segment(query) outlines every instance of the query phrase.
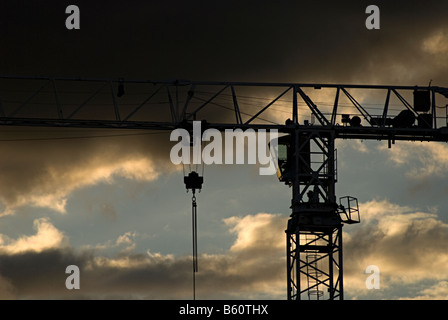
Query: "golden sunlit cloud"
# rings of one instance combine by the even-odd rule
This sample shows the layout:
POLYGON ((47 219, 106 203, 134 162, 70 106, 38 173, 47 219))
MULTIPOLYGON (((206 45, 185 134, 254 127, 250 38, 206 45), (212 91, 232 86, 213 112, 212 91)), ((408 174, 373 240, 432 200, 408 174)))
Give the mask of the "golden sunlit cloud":
POLYGON ((27 205, 38 207, 48 208, 61 213, 66 213, 66 205, 69 195, 75 190, 100 183, 112 183, 115 177, 122 177, 139 181, 149 181, 157 179, 158 175, 151 160, 143 156, 136 156, 129 158, 109 159, 105 161, 102 157, 98 157, 91 159, 83 166, 79 165, 69 168, 55 167, 50 167, 43 173, 45 178, 43 178, 40 184, 36 184, 28 193, 21 194, 16 197, 13 202, 7 203, 4 210, 0 215, 9 215, 14 213, 16 208, 27 205))
POLYGON ((439 281, 445 279, 448 275, 448 254, 444 245, 448 240, 448 224, 440 220, 435 212, 422 212, 406 206, 401 206, 385 201, 369 201, 360 205, 360 210, 363 214, 362 222, 354 233, 346 234, 345 242, 346 290, 355 296, 359 295, 368 297, 372 292, 366 289, 365 282, 367 275, 363 273, 368 265, 376 265, 381 271, 381 288, 391 290, 397 287, 416 284, 423 281, 439 281))
MULTIPOLYGON (((435 55, 440 55, 438 56, 447 58, 446 57, 448 54, 448 35, 444 30, 440 30, 435 33, 423 41, 422 48, 424 51, 435 55)), ((441 61, 439 62, 443 62, 447 63, 445 61, 441 61)))
POLYGON ((64 247, 68 245, 68 240, 65 236, 64 233, 59 230, 50 222, 48 218, 34 219, 33 224, 36 234, 28 236, 22 236, 15 240, 9 239, 0 234, 0 251, 10 254, 16 254, 30 251, 39 253, 45 250, 64 247))
MULTIPOLYGON (((275 215, 266 213, 260 213, 256 215, 250 215, 243 217, 232 217, 224 219, 224 223, 230 228, 230 232, 238 235, 234 243, 230 249, 233 252, 240 252, 246 250, 253 250, 256 248, 262 250, 276 250, 284 247, 284 237, 279 237, 279 233, 273 232, 273 228, 276 230, 285 228, 286 224, 285 218, 279 215, 275 215)), ((281 232, 280 235, 284 235, 281 232)))
POLYGON ((412 166, 407 173, 407 177, 415 179, 424 178, 433 175, 444 175, 448 168, 448 146, 445 144, 433 142, 432 143, 418 142, 401 142, 395 144, 390 150, 385 144, 379 147, 380 150, 384 150, 391 160, 398 165, 404 165, 412 161, 417 162, 417 165, 412 166))
MULTIPOLYGON (((137 253, 132 250, 120 251, 115 257, 105 256, 95 248, 85 248, 77 255, 66 245, 67 241, 62 232, 58 230, 46 219, 37 219, 35 222, 36 234, 21 237, 16 240, 0 238, 1 247, 0 260, 7 258, 11 260, 30 252, 45 254, 47 249, 57 249, 53 254, 69 257, 67 261, 80 267, 82 275, 83 296, 92 294, 97 297, 114 293, 119 296, 144 295, 153 298, 191 298, 191 257, 153 252, 149 249, 144 253, 137 253), (1 252, 8 254, 2 256, 1 252)), ((246 299, 263 297, 284 299, 285 274, 284 225, 286 217, 278 214, 259 213, 261 214, 227 218, 224 222, 229 228, 229 232, 236 235, 235 241, 225 253, 215 254, 200 254, 199 259, 200 271, 197 275, 197 297, 218 298, 229 297, 246 299)), ((0 283, 3 276, 7 276, 11 285, 7 288, 0 288, 0 296, 10 296, 17 286, 35 297, 45 294, 40 287, 32 287, 33 284, 15 282, 14 269, 3 268, 0 272, 0 283)), ((134 232, 126 232, 113 241, 109 241, 103 248, 123 245, 132 246, 135 242, 138 235, 134 232)), ((53 278, 47 274, 35 274, 41 279, 47 278, 51 282, 53 278)), ((55 264, 64 263, 64 259, 52 262, 45 260, 45 262, 55 264)), ((65 265, 55 267, 65 269, 65 265)))
MULTIPOLYGON (((397 287, 413 286, 425 281, 439 282, 432 291, 424 289, 412 295, 404 294, 396 298, 433 297, 446 297, 446 286, 443 282, 448 275, 448 255, 444 244, 448 242, 448 225, 439 219, 436 212, 423 212, 407 206, 401 206, 384 200, 361 203, 360 208, 364 214, 360 225, 348 233, 344 232, 344 280, 346 296, 353 298, 370 298, 373 292, 367 289, 365 283, 367 276, 364 272, 367 266, 376 264, 381 272, 381 290, 393 290, 397 287)), ((134 232, 126 232, 107 244, 111 247, 128 246, 132 249, 121 251, 114 257, 104 256, 98 251, 85 249, 77 254, 73 253, 63 232, 54 227, 47 218, 41 218, 34 221, 36 233, 11 239, 4 236, 0 237, 0 259, 25 259, 27 253, 45 254, 49 249, 54 250, 55 258, 66 255, 71 258, 62 262, 43 260, 47 263, 61 263, 68 261, 81 267, 83 278, 83 295, 99 297, 113 293, 118 296, 144 296, 150 298, 189 298, 191 294, 191 257, 153 252, 149 249, 144 253, 136 253, 133 246, 139 236, 134 232)), ((202 298, 284 299, 286 290, 284 230, 287 217, 277 214, 260 213, 252 215, 230 217, 223 221, 230 233, 235 235, 234 243, 223 253, 213 254, 199 254, 200 271, 197 275, 197 297, 202 298)), ((41 297, 42 289, 29 284, 16 282, 13 269, 4 267, 0 274, 0 283, 3 279, 8 286, 0 290, 0 296, 10 297, 19 287, 33 297, 41 297)), ((52 280, 50 275, 37 274, 39 278, 52 280)), ((37 270, 47 270, 43 267, 37 270)))

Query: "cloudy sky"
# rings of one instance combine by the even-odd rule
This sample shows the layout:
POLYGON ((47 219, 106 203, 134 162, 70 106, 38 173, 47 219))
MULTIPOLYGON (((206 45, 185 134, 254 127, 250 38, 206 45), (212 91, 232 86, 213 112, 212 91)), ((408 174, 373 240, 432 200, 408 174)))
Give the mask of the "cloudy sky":
MULTIPOLYGON (((150 79, 187 79, 191 80, 416 85, 448 86, 448 3, 443 1, 180 1, 0 1, 0 74, 15 75, 150 79), (81 30, 67 30, 65 8, 71 4, 80 6, 81 30), (374 3, 380 8, 380 30, 367 30, 365 8, 374 3)), ((169 161, 169 132, 150 134, 140 131, 123 133, 118 130, 5 127, 0 129, 0 217, 0 298, 7 299, 104 299, 188 299, 192 297, 191 231, 191 194, 186 193, 181 169, 169 161), (81 269, 80 290, 67 290, 65 267, 75 264, 81 269)), ((448 144, 398 142, 389 149, 384 141, 338 141, 338 174, 337 195, 353 195, 360 201, 361 225, 344 226, 344 286, 346 299, 444 299, 448 297, 448 174, 448 144), (366 290, 364 269, 369 265, 377 265, 382 273, 380 290, 366 290)), ((210 165, 204 169, 204 188, 198 196, 199 262, 196 297, 200 299, 286 299, 285 228, 289 213, 291 190, 272 176, 260 176, 256 165, 210 165)), ((288 116, 275 109, 270 115, 281 124, 288 116)), ((448 103, 441 98, 439 107, 448 103)))

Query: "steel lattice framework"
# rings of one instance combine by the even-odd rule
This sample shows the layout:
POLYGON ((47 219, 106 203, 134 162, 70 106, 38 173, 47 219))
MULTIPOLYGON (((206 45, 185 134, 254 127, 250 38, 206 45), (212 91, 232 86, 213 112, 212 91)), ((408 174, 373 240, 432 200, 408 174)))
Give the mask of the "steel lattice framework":
POLYGON ((275 129, 287 135, 289 171, 281 180, 292 187, 291 215, 286 229, 287 251, 287 298, 293 300, 310 298, 327 299, 343 299, 343 267, 342 228, 344 224, 359 222, 356 199, 350 196, 336 200, 335 184, 337 179, 335 139, 387 140, 390 147, 396 140, 417 141, 448 141, 447 108, 448 88, 433 86, 410 86, 279 83, 186 81, 182 80, 154 81, 149 80, 0 76, 0 125, 21 126, 165 130, 191 127, 192 120, 201 120, 208 127, 223 131, 227 129, 275 129))

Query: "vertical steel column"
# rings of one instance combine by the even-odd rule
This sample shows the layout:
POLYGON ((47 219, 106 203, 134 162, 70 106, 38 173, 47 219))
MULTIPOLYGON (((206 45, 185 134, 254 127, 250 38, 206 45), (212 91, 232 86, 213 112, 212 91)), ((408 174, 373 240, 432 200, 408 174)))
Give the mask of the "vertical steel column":
POLYGON ((286 230, 287 240, 287 296, 289 300, 300 300, 305 298, 328 299, 342 299, 343 278, 342 259, 342 222, 339 215, 335 192, 336 172, 334 139, 334 132, 315 129, 309 127, 305 130, 296 125, 291 143, 294 147, 293 154, 293 165, 294 171, 292 185, 293 192, 292 199, 292 213, 286 230))
POLYGON ((338 265, 339 273, 339 279, 338 277, 339 283, 339 300, 343 300, 344 299, 343 282, 343 252, 342 248, 343 243, 342 238, 342 225, 341 225, 338 231, 338 244, 339 250, 338 255, 338 259, 339 267, 338 265))

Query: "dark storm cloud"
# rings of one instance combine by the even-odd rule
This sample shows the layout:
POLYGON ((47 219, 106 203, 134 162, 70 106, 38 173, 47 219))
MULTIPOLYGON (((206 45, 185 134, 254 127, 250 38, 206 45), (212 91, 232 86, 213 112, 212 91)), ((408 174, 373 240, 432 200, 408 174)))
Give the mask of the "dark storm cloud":
POLYGON ((5 128, 2 133, 4 137, 18 139, 22 137, 44 139, 40 141, 6 141, 0 142, 0 150, 9 156, 3 158, 0 162, 1 171, 0 176, 1 199, 4 205, 3 214, 12 214, 17 206, 30 205, 45 207, 49 207, 58 211, 64 212, 66 198, 74 189, 110 180, 117 176, 144 181, 148 181, 156 179, 160 173, 175 170, 174 166, 167 162, 170 146, 168 135, 162 134, 163 138, 150 135, 104 138, 91 138, 99 132, 89 132, 85 133, 59 130, 41 131, 23 128, 5 128), (55 137, 60 138, 68 137, 81 138, 64 140, 50 140, 55 137))
MULTIPOLYGON (((26 252, 14 255, 1 254, 0 263, 2 271, 2 278, 14 284, 12 288, 5 288, 16 297, 27 297, 28 295, 36 293, 34 288, 40 288, 39 290, 42 294, 42 298, 51 298, 52 295, 56 296, 59 293, 63 293, 63 289, 67 290, 65 287, 65 280, 68 274, 65 274, 65 268, 76 261, 80 267, 84 267, 83 262, 88 259, 85 257, 75 257, 71 250, 63 250, 51 249, 40 252, 26 252)), ((1 292, 5 295, 5 289, 1 292)))
MULTIPOLYGON (((9 1, 0 3, 0 73, 6 74, 133 78, 152 79, 183 78, 209 80, 228 80, 377 83, 400 84, 426 84, 432 79, 436 85, 444 85, 448 75, 448 48, 445 44, 448 37, 448 28, 444 14, 448 5, 439 1, 401 1, 337 1, 165 1, 161 2, 145 1, 77 1, 81 14, 81 30, 66 30, 65 25, 67 1, 9 1), (380 8, 381 29, 369 31, 365 27, 365 8, 373 2, 380 8)), ((120 171, 128 159, 150 159, 155 172, 166 167, 170 146, 166 133, 159 136, 137 137, 108 140, 85 140, 56 143, 0 143, 0 149, 9 157, 1 159, 0 183, 2 187, 1 197, 7 207, 27 203, 36 204, 47 195, 61 208, 66 194, 75 188, 81 168, 88 166, 98 171, 104 165, 112 166, 111 172, 120 171), (59 195, 52 193, 61 189, 66 191, 59 195), (36 194, 39 199, 30 201, 36 194)), ((215 116, 229 117, 229 110, 213 109, 215 116)), ((61 130, 51 135, 61 137, 61 130)), ((160 111, 151 113, 156 118, 160 111)))
MULTIPOLYGON (((26 250, 21 241, 13 241, 10 245, 0 249, 0 298, 61 299, 142 299, 190 299, 192 274, 190 257, 149 252, 143 253, 123 251, 113 256, 103 256, 99 250, 87 249, 78 250, 58 242, 39 251, 26 250), (69 275, 65 273, 66 266, 76 264, 80 270, 80 290, 67 290, 64 281, 69 275), (10 252, 15 248, 21 248, 19 252, 10 252)), ((433 213, 421 212, 409 207, 400 206, 387 201, 370 201, 362 204, 363 224, 360 229, 344 235, 346 248, 345 269, 345 285, 348 298, 368 298, 377 297, 410 298, 426 295, 439 298, 446 298, 446 262, 448 258, 445 248, 448 226, 433 213), (366 289, 365 282, 367 275, 363 272, 369 264, 379 266, 381 274, 381 291, 375 292, 366 289), (428 288, 425 283, 441 281, 439 291, 427 294, 427 290, 415 291, 415 287, 428 288)), ((221 254, 203 254, 199 256, 199 272, 197 276, 197 296, 201 299, 268 299, 284 297, 285 262, 284 235, 285 216, 260 213, 241 217, 233 217, 223 220, 231 233, 235 234, 235 242, 221 254)))
POLYGON ((32 1, 1 3, 2 74, 33 74, 140 77, 147 79, 170 78, 185 78, 207 80, 299 81, 338 81, 399 80, 401 75, 394 75, 388 65, 400 62, 410 69, 421 59, 420 48, 422 40, 446 25, 444 17, 448 4, 438 1, 337 1, 173 1, 155 2, 129 1, 125 3, 113 1, 77 1, 81 14, 81 30, 65 30, 65 13, 66 1, 48 1, 38 4, 32 1), (377 4, 381 11, 381 30, 369 31, 365 28, 365 9, 370 4, 377 4))
MULTIPOLYGON (((68 31, 65 27, 65 9, 72 1, 2 1, 0 5, 0 74, 135 78, 152 79, 185 78, 195 80, 334 82, 397 84, 427 84, 431 78, 436 85, 446 85, 448 77, 446 61, 448 53, 443 45, 448 36, 446 17, 448 3, 439 1, 399 1, 161 1, 75 1, 81 11, 81 30, 68 31), (365 27, 365 8, 370 4, 377 4, 381 11, 381 30, 368 31, 365 27)), ((156 178, 151 171, 140 172, 139 160, 150 159, 145 165, 167 170, 168 135, 96 140, 85 139, 44 143, 38 142, 0 143, 2 154, 9 155, 0 160, 1 201, 8 207, 28 204, 44 206, 51 202, 62 209, 67 195, 76 188, 99 181, 91 178, 98 174, 100 179, 109 179, 112 173, 137 179, 139 173, 150 179, 156 178), (130 160, 134 171, 125 171, 130 160)), ((1 282, 5 297, 14 297, 97 296, 110 297, 109 293, 118 288, 121 296, 158 298, 157 294, 148 294, 148 291, 164 293, 164 297, 184 297, 190 295, 190 262, 186 259, 174 259, 164 256, 134 254, 122 258, 97 260, 92 252, 76 253, 70 249, 55 249, 42 252, 0 256, 1 282), (83 271, 81 285, 89 288, 88 293, 66 292, 64 269, 69 264, 77 264, 83 271)), ((258 259, 247 259, 247 249, 228 257, 205 257, 203 283, 226 288, 239 284, 248 288, 257 288, 258 279, 266 279, 277 283, 275 270, 284 270, 284 259, 262 265, 258 259), (261 272, 254 275, 254 266, 262 267, 261 272), (226 272, 216 273, 216 266, 223 267, 226 272), (235 266, 240 268, 238 273, 231 273, 235 266)), ((396 238, 382 235, 357 234, 348 244, 348 248, 363 241, 363 258, 375 257, 372 241, 378 241, 382 248, 394 248, 396 238)), ((445 241, 446 236, 431 238, 431 231, 445 231, 446 226, 434 229, 428 224, 424 234, 435 241, 445 241)), ((387 257, 393 258, 400 251, 388 250, 387 257)), ((30 133, 15 133, 11 137, 29 137, 30 133)), ((413 270, 418 276, 424 268, 419 265, 413 270)), ((61 131, 52 131, 50 136, 62 136, 61 131)), ((250 253, 267 249, 250 247, 250 253)), ((415 248, 425 249, 415 240, 415 248)), ((406 225, 405 231, 416 231, 406 225)), ((406 239, 398 237, 406 245, 406 239)))
MULTIPOLYGON (((112 257, 106 257, 96 250, 86 249, 78 250, 58 242, 39 251, 32 250, 33 246, 27 248, 19 238, 8 246, 0 246, 0 284, 0 298, 45 299, 57 298, 62 299, 140 298, 157 299, 187 299, 191 297, 191 284, 192 274, 190 257, 178 257, 147 251, 146 254, 124 251, 112 257), (78 265, 80 272, 80 290, 68 290, 65 286, 65 281, 68 276, 65 272, 67 265, 78 265)), ((244 217, 233 217, 225 221, 231 232, 236 234, 236 242, 223 254, 212 255, 208 254, 200 255, 200 271, 197 276, 197 294, 202 298, 255 298, 264 295, 270 296, 283 294, 283 290, 278 288, 283 284, 284 250, 280 250, 283 244, 284 216, 269 214, 258 214, 244 217), (250 228, 244 228, 246 224, 250 224, 250 228)), ((49 220, 44 220, 46 229, 39 234, 43 235, 46 230, 55 231, 49 220)), ((41 236, 40 241, 45 237, 41 236)))
POLYGON ((187 298, 191 291, 191 261, 187 258, 169 259, 165 260, 161 257, 153 260, 142 254, 130 254, 125 257, 113 259, 95 257, 94 252, 85 251, 80 254, 75 252, 71 249, 49 249, 38 253, 34 252, 26 252, 14 255, 0 255, 1 280, 10 285, 1 289, 0 296, 4 298, 39 299, 98 299, 129 298, 134 299, 145 298, 154 299, 187 298), (80 290, 68 290, 64 284, 69 274, 64 273, 68 265, 78 265, 80 272, 80 290))

